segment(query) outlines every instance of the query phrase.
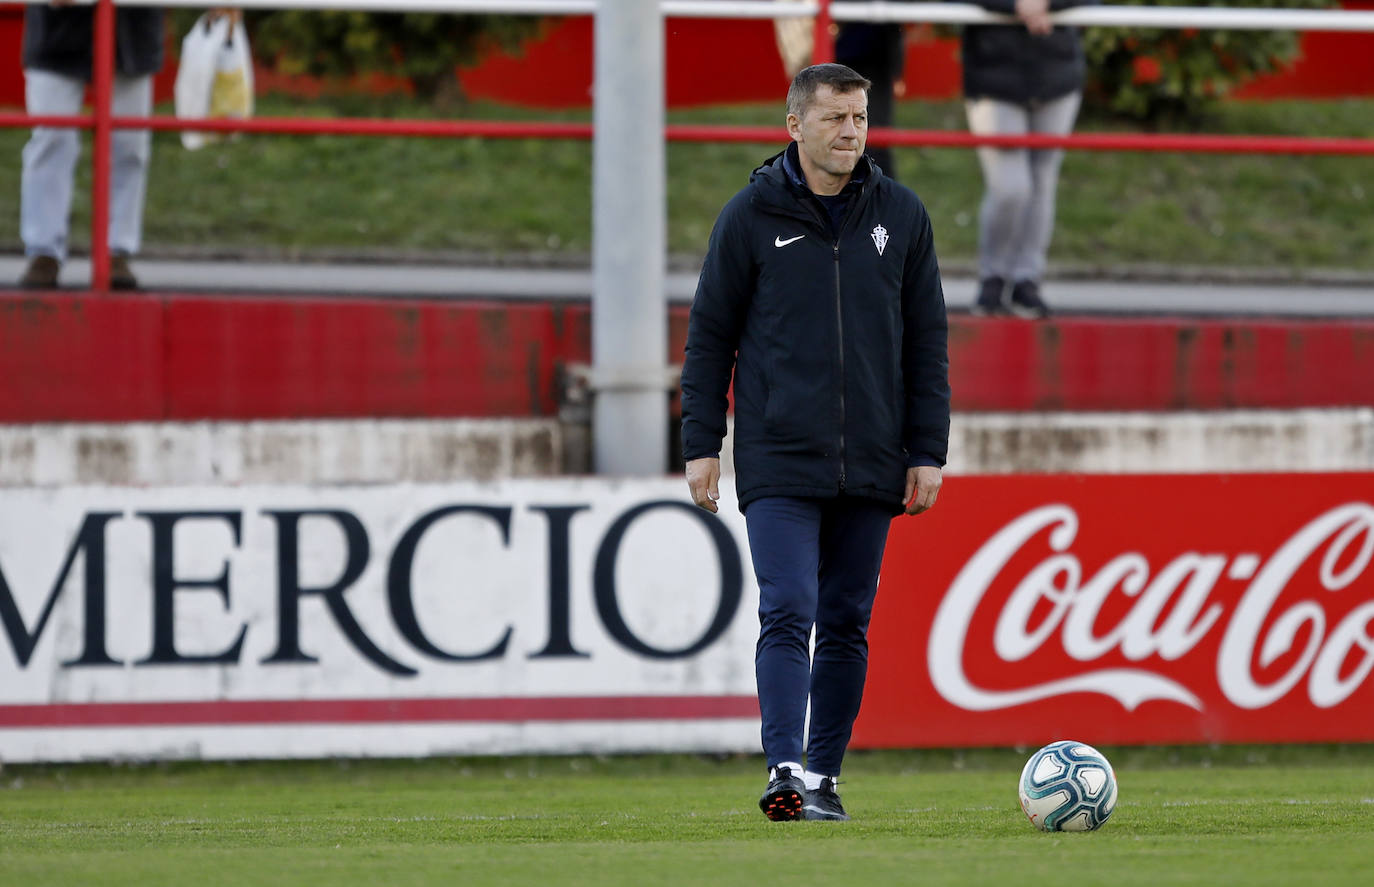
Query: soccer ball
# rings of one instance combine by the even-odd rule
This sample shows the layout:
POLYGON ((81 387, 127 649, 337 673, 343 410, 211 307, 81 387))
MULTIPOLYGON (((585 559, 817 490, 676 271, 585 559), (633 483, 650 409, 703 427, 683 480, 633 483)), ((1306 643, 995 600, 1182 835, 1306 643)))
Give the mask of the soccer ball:
POLYGON ((1097 829, 1111 816, 1117 800, 1117 784, 1111 765, 1099 751, 1081 742, 1062 740, 1045 746, 1034 753, 1023 768, 1019 783, 1020 805, 1031 822, 1042 831, 1088 831, 1097 829))

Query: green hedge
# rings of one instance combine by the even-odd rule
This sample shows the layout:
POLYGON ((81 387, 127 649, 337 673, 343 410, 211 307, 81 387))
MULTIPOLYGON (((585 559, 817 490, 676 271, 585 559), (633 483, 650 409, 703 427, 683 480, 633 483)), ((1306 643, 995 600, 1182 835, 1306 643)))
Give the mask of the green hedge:
MULTIPOLYGON (((1285 31, 1263 31, 1127 28, 1089 28, 1084 30, 1084 44, 1089 66, 1087 101, 1128 117, 1147 122, 1197 119, 1213 102, 1260 75, 1283 69, 1298 57, 1300 33, 1285 31)), ((1237 0, 1228 3, 1210 0, 1119 0, 1123 5, 1240 7, 1251 8, 1325 8, 1339 5, 1331 0, 1237 0)))

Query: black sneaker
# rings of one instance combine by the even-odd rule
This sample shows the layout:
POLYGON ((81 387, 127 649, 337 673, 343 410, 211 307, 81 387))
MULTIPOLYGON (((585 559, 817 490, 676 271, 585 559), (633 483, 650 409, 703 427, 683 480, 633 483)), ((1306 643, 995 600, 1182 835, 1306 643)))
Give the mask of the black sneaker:
POLYGON ((1022 280, 1015 283, 1012 289, 1010 307, 1013 312, 1023 317, 1034 319, 1040 319, 1047 318, 1051 312, 1048 306, 1042 299, 1038 282, 1030 280, 1022 280))
POLYGON ((124 291, 135 290, 139 289, 138 280, 131 268, 128 256, 121 254, 116 254, 111 257, 110 264, 110 289, 124 291))
POLYGON ((20 288, 30 290, 57 290, 60 264, 56 258, 48 255, 37 255, 32 258, 19 282, 20 288))
POLYGON ((982 280, 979 285, 979 293, 975 302, 971 309, 972 313, 979 316, 989 316, 1007 314, 1007 308, 1004 301, 1005 281, 1002 277, 990 277, 982 280))
POLYGON ((760 808, 769 819, 775 821, 791 821, 801 818, 804 799, 806 792, 805 783, 787 767, 776 767, 766 789, 759 801, 760 808))
POLYGON ((835 781, 827 777, 822 779, 819 787, 815 790, 806 793, 803 815, 806 820, 829 821, 846 821, 850 820, 835 789, 835 781))

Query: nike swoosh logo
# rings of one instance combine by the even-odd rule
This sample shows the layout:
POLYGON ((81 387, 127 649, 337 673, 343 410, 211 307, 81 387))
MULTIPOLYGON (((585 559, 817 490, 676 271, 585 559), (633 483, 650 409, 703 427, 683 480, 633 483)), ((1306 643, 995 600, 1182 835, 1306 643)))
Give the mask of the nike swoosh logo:
POLYGON ((838 816, 815 805, 807 805, 802 809, 809 811, 831 818, 838 818, 838 816))
POLYGON ((775 237, 775 247, 783 247, 804 238, 806 235, 800 235, 783 241, 780 236, 775 237))

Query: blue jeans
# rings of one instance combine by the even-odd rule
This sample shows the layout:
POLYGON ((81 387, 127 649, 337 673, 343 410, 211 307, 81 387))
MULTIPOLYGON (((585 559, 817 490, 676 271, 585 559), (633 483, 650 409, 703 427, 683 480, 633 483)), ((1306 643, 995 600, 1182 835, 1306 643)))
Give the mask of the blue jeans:
POLYGON ((868 500, 846 497, 822 499, 768 496, 749 505, 745 515, 753 563, 760 591, 760 634, 756 649, 756 674, 762 722, 762 741, 769 768, 783 761, 803 762, 803 739, 808 697, 812 708, 804 764, 809 771, 837 777, 862 699, 868 659, 867 630, 877 589, 878 576, 892 514, 888 507, 868 500), (809 644, 813 625, 815 630, 814 659, 809 644))
MULTIPOLYGON (((79 130, 37 126, 23 150, 21 188, 21 235, 27 256, 47 255, 63 261, 67 258, 69 223, 75 168, 80 152, 79 130)), ((111 253, 131 255, 138 252, 141 242, 148 165, 151 151, 151 137, 149 131, 116 130, 112 138, 110 219, 108 233, 111 253)), ((26 69, 26 108, 31 115, 75 115, 80 113, 86 85, 82 80, 47 71, 26 69)), ((152 76, 115 76, 111 109, 116 116, 147 116, 152 110, 152 76)))

